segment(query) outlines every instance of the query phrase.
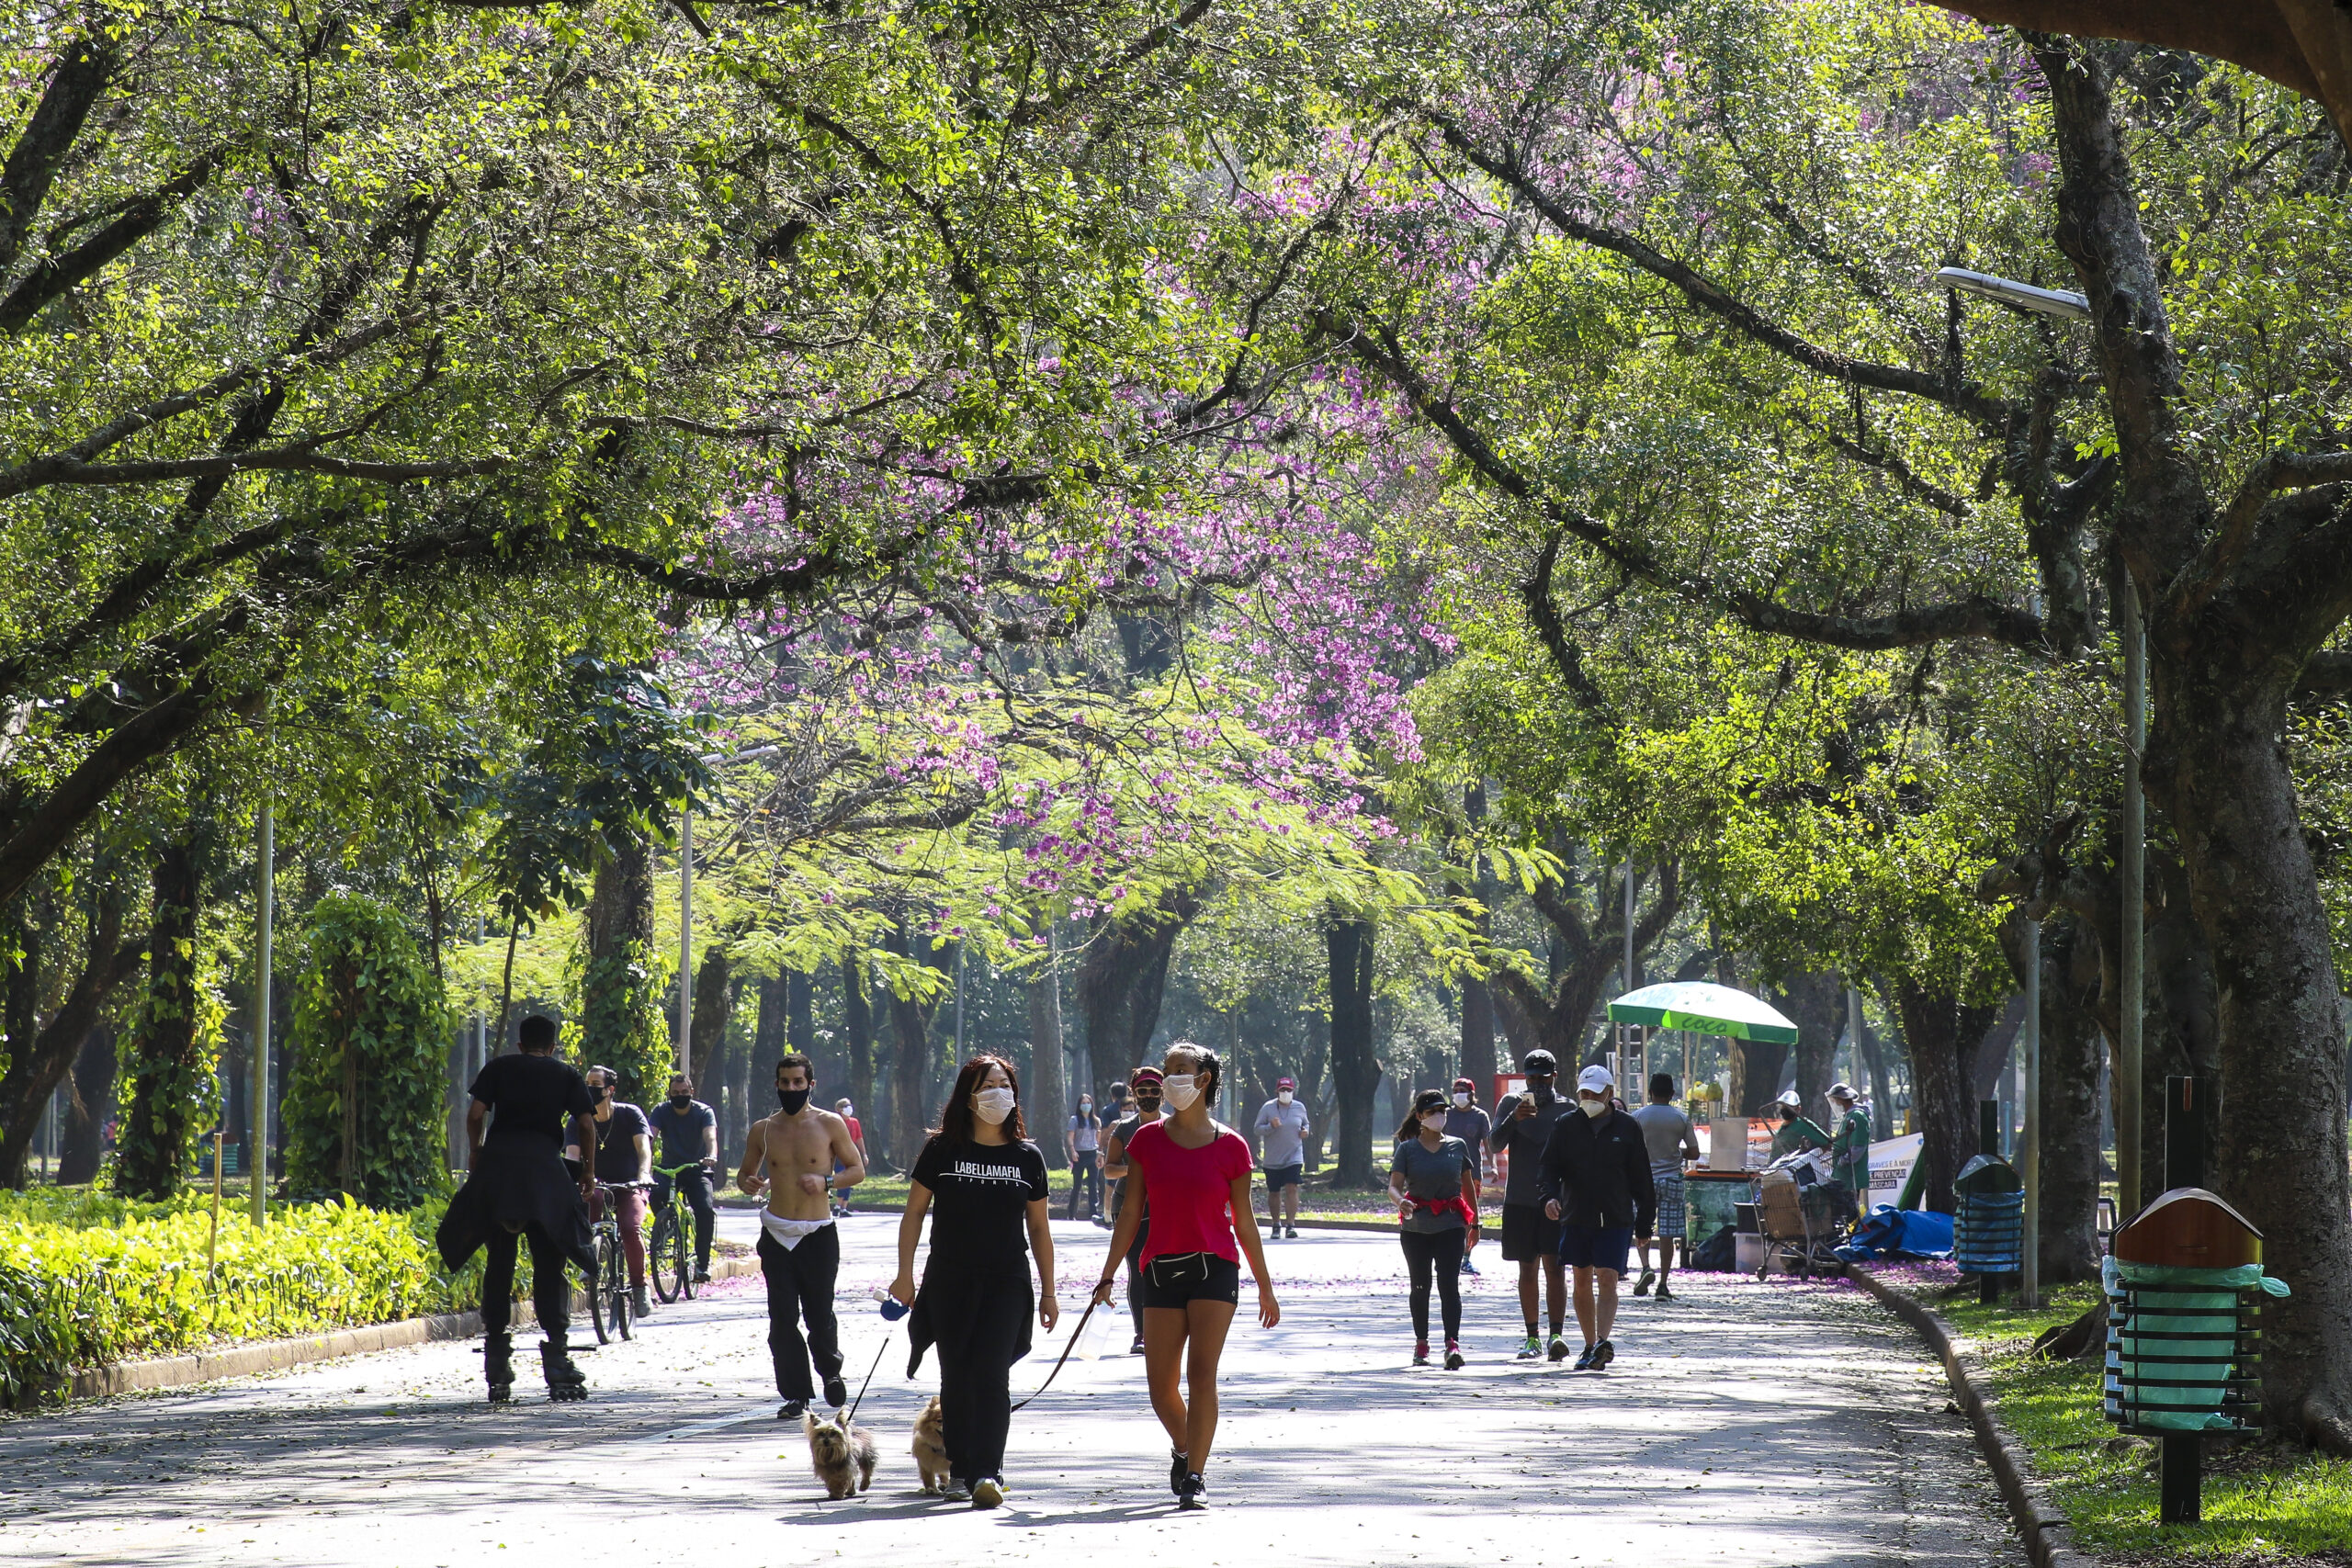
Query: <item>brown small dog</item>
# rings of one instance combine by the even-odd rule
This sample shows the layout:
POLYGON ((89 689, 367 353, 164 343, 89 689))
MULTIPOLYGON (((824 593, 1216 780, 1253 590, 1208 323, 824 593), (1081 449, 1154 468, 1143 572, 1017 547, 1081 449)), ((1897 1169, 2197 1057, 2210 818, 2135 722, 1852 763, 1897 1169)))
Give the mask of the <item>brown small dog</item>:
POLYGON ((949 1474, 949 1461, 944 1447, 944 1419, 940 1398, 933 1396, 914 1424, 912 1435, 912 1452, 922 1482, 922 1491, 927 1495, 938 1495, 949 1474))
POLYGON ((843 1427, 842 1414, 821 1421, 811 1412, 803 1416, 814 1471, 827 1488, 829 1499, 841 1500, 869 1489, 877 1457, 876 1446, 868 1429, 859 1427, 843 1427))

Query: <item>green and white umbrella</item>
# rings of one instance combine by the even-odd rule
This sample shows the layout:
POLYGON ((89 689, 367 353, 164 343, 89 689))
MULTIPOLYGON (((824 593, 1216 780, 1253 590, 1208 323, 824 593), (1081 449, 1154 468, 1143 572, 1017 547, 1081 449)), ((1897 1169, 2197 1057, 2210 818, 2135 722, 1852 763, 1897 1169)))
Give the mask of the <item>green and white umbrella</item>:
POLYGON ((1671 982, 1641 987, 1610 1002, 1607 1011, 1611 1021, 1691 1032, 1696 1033, 1781 1043, 1795 1043, 1800 1032, 1793 1022, 1763 1000, 1734 988, 1703 982, 1671 982))

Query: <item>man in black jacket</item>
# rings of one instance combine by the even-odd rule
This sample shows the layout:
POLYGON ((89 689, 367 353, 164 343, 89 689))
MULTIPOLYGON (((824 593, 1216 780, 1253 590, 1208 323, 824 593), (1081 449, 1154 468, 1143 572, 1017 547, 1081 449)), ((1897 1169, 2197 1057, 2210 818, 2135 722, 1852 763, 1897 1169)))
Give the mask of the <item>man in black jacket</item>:
POLYGON ((1575 1370, 1602 1370, 1614 1358, 1610 1335, 1617 1310, 1619 1287, 1635 1234, 1648 1238, 1655 1224, 1657 1199, 1641 1124, 1612 1105, 1613 1076, 1598 1065, 1584 1068, 1577 1080, 1577 1113, 1560 1118, 1544 1149, 1540 1179, 1547 1217, 1561 1224, 1560 1258, 1573 1271, 1573 1309, 1586 1343, 1575 1370))

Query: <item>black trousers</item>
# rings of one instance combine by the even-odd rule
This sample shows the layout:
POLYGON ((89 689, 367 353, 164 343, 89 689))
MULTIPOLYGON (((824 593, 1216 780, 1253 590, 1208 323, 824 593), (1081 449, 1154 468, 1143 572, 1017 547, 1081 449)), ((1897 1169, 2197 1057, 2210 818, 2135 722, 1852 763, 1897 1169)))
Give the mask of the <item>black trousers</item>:
MULTIPOLYGON (((711 1195, 709 1173, 700 1166, 692 1166, 679 1174, 680 1190, 695 1217, 696 1270, 707 1273, 715 1220, 715 1206, 711 1195)), ((657 1175, 650 1196, 650 1210, 657 1214, 666 1213, 670 1199, 668 1177, 657 1175)))
POLYGON ((1103 1180, 1102 1173, 1102 1157, 1099 1151, 1080 1150, 1076 1153, 1071 1169, 1071 1185, 1068 1218, 1076 1220, 1081 1188, 1086 1192, 1090 1218, 1102 1213, 1103 1195, 1103 1180))
POLYGON ((521 1236, 493 1226, 487 1239, 481 1314, 486 1333, 502 1336, 510 1329, 519 1241, 527 1236, 534 1277, 531 1294, 538 1325, 552 1338, 561 1342, 567 1337, 571 1287, 568 1260, 562 1249, 535 1224, 526 1226, 521 1236))
POLYGON ((938 1347, 944 1440, 952 1475, 967 1483, 1001 1475, 1011 1420, 1010 1371, 1018 1356, 1022 1334, 1034 1303, 1025 1287, 997 1280, 956 1304, 969 1318, 956 1333, 944 1334, 938 1347))
POLYGON ((825 1224, 787 1250, 763 1230, 756 1247, 768 1296, 769 1340, 777 1394, 786 1400, 813 1400, 817 1395, 810 1373, 811 1360, 821 1376, 838 1376, 844 1361, 839 1350, 833 1296, 840 1258, 840 1243, 836 1225, 825 1224), (801 1325, 804 1319, 808 1329, 804 1339, 801 1325))
POLYGON ((1429 1338, 1429 1307, 1432 1273, 1440 1294, 1444 1337, 1449 1341, 1459 1339, 1461 1318, 1459 1273, 1467 1231, 1460 1227, 1433 1233, 1400 1232, 1400 1241, 1408 1262, 1410 1283, 1410 1310, 1417 1340, 1426 1342, 1429 1338))

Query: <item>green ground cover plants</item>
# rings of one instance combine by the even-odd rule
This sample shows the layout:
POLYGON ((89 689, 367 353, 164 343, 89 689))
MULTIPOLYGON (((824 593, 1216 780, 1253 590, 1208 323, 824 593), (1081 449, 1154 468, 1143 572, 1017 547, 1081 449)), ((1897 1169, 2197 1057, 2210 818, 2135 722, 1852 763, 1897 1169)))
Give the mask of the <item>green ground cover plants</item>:
POLYGON ((22 1409, 61 1395, 74 1370, 235 1341, 275 1337, 468 1309, 479 1304, 480 1260, 453 1276, 442 1269, 431 1240, 447 1199, 399 1212, 374 1211, 342 1200, 279 1207, 258 1231, 243 1212, 223 1207, 215 1238, 209 1194, 145 1203, 76 1187, 0 1193, 0 1402, 22 1409))
POLYGON ((2103 1558, 2132 1561, 2224 1559, 2287 1562, 2352 1544, 2352 1461, 2314 1453, 2297 1445, 2256 1441, 2207 1447, 2201 1524, 2158 1528, 2155 1449, 2144 1440, 2123 1437, 2100 1414, 2098 1358, 2060 1363, 2029 1359, 2032 1340, 2043 1330, 2072 1320, 2097 1303, 2096 1285, 2070 1285, 2047 1293, 2044 1306, 2032 1310, 1978 1303, 1974 1281, 1961 1284, 1922 1270, 1878 1270, 1878 1278, 1910 1293, 1938 1313, 1982 1355, 1998 1417, 2032 1455, 2036 1472, 2052 1501, 2066 1513, 2079 1546, 2103 1558))

